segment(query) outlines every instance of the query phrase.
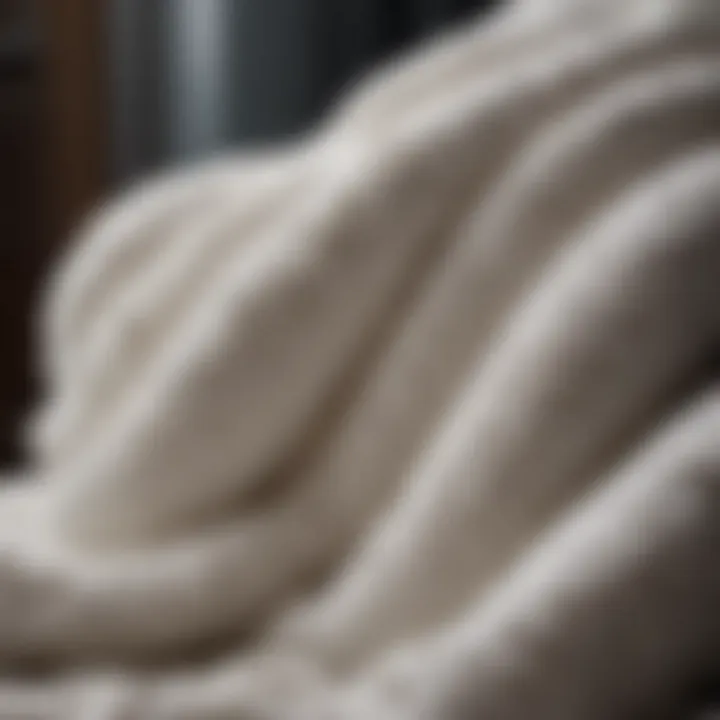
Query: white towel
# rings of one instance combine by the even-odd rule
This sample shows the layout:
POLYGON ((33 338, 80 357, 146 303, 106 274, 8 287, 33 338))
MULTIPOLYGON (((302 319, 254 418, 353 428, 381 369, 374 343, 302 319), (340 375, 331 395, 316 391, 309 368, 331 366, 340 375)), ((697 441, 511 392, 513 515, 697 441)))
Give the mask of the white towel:
POLYGON ((720 657, 720 394, 713 365, 720 337, 720 4, 715 0, 527 0, 444 36, 387 67, 346 96, 321 128, 291 147, 235 156, 149 182, 97 212, 50 281, 42 331, 47 397, 32 425, 34 460, 25 480, 0 494, 0 720, 65 720, 577 720, 614 719, 673 700, 720 657), (42 677, 17 679, 27 662, 53 668, 42 677))

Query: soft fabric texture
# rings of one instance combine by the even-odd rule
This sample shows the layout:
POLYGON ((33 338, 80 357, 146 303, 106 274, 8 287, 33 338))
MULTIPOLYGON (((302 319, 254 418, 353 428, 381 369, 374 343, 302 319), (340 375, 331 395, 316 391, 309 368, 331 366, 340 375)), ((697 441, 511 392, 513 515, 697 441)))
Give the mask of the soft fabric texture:
POLYGON ((528 0, 445 36, 388 67, 349 94, 315 133, 294 145, 230 158, 154 180, 98 212, 50 282, 41 335, 47 399, 29 427, 35 462, 0 498, 0 719, 41 720, 614 720, 670 702, 712 671, 720 652, 720 393, 715 374, 720 324, 720 5, 714 0, 528 0))

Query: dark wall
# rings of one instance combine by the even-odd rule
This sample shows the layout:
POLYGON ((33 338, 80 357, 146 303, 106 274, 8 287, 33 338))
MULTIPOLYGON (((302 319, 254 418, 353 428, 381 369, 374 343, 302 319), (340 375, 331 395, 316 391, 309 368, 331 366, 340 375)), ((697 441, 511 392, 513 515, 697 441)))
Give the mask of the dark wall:
POLYGON ((34 377, 36 314, 45 275, 80 219, 107 189, 105 167, 109 140, 101 86, 108 87, 103 59, 108 49, 99 19, 106 4, 101 0, 0 0, 0 421, 0 464, 18 460, 22 446, 19 427, 36 395, 37 384, 34 377))
POLYGON ((37 289, 45 238, 44 215, 42 205, 42 172, 41 157, 42 135, 40 120, 43 100, 34 37, 28 2, 0 2, 0 333, 0 461, 11 461, 17 454, 16 438, 18 417, 31 390, 31 380, 28 372, 31 341, 30 306, 37 289))
POLYGON ((276 140, 302 131, 322 114, 341 88, 388 55, 445 25, 489 7, 493 0, 201 0, 111 0, 109 15, 113 133, 113 165, 116 177, 123 182, 158 166, 187 160, 230 145, 276 140))

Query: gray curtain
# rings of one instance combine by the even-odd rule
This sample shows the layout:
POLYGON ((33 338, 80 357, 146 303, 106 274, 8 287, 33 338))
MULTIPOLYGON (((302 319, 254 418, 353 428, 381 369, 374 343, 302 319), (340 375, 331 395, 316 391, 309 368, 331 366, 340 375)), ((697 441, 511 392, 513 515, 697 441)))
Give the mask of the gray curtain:
POLYGON ((437 28, 491 4, 491 0, 111 0, 109 21, 112 110, 112 143, 114 175, 121 183, 155 168, 199 157, 227 146, 270 141, 300 132, 319 116, 342 87, 388 54, 437 28))

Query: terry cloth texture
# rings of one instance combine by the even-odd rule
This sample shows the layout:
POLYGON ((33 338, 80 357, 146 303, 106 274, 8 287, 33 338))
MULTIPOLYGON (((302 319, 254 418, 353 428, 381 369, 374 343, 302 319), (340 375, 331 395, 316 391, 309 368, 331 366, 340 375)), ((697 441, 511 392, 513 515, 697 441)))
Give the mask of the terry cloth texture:
POLYGON ((33 456, 25 481, 3 489, 0 511, 0 720, 615 720, 670 707, 690 685, 708 677, 720 655, 720 395, 716 362, 720 329, 720 4, 715 0, 527 0, 448 34, 388 66, 346 96, 321 127, 292 146, 234 156, 150 181, 97 212, 49 281, 40 348, 48 395, 31 425, 33 456))

